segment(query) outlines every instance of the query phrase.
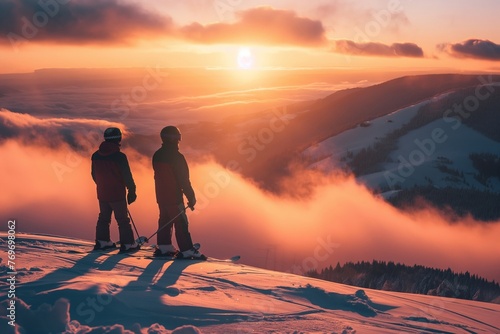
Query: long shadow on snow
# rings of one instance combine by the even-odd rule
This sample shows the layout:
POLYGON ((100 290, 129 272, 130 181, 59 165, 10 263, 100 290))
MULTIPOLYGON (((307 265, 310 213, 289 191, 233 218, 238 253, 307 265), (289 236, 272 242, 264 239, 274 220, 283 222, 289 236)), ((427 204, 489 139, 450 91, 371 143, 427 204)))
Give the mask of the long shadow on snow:
MULTIPOLYGON (((174 286, 182 276, 182 272, 189 266, 197 263, 190 260, 180 260, 172 261, 152 260, 136 280, 129 283, 117 294, 113 296, 111 303, 107 306, 103 312, 97 313, 91 325, 109 325, 109 319, 129 327, 137 323, 143 326, 149 326, 155 323, 159 323, 169 330, 184 325, 204 326, 218 324, 235 323, 249 320, 251 315, 221 309, 204 307, 175 305, 175 297, 193 290, 183 291, 174 286), (160 277, 159 275, 164 265, 169 265, 160 277), (170 297, 173 305, 168 305, 170 297)), ((195 290, 209 293, 217 288, 209 289, 205 286, 195 290)))
MULTIPOLYGON (((195 263, 189 260, 181 261, 172 261, 152 260, 136 280, 130 282, 116 295, 94 289, 81 291, 77 289, 63 288, 56 291, 70 281, 74 281, 94 269, 102 271, 112 271, 125 257, 121 255, 91 252, 79 259, 71 266, 58 269, 33 282, 23 284, 18 297, 30 306, 34 310, 38 309, 42 304, 55 305, 60 298, 70 299, 70 320, 78 320, 81 324, 90 326, 109 325, 119 323, 129 327, 137 323, 149 326, 158 322, 167 328, 172 329, 187 324, 199 326, 214 324, 242 322, 247 319, 249 315, 219 309, 191 306, 178 306, 166 305, 162 302, 162 298, 170 297, 174 298, 183 292, 174 286, 181 276, 184 269, 195 263), (159 278, 158 275, 167 263, 168 267, 159 278), (101 262, 96 261, 103 256, 107 257, 101 262), (147 305, 139 302, 147 299, 147 305)), ((211 289, 202 288, 199 290, 209 293, 211 289)))
MULTIPOLYGON (((241 322, 251 320, 252 316, 245 313, 231 312, 225 309, 203 307, 168 305, 168 298, 175 298, 181 294, 190 292, 180 290, 174 286, 181 277, 184 270, 195 262, 187 260, 170 261, 152 260, 135 281, 130 281, 117 295, 103 297, 107 305, 98 305, 99 309, 94 309, 93 317, 90 321, 87 313, 78 312, 77 307, 83 303, 88 303, 88 297, 94 298, 102 295, 102 291, 81 291, 66 289, 40 294, 42 292, 59 288, 67 282, 82 276, 93 269, 106 270, 111 270, 124 258, 119 255, 103 255, 108 257, 101 263, 95 262, 104 254, 100 253, 90 253, 76 261, 72 267, 57 269, 36 281, 23 285, 22 293, 19 297, 36 309, 43 303, 54 304, 58 299, 70 296, 71 304, 71 319, 90 326, 105 325, 110 325, 110 319, 126 326, 131 326, 136 323, 147 326, 158 322, 165 327, 171 329, 187 324, 198 326, 241 322), (159 274, 165 265, 169 265, 160 277, 159 274)), ((307 299, 313 304, 326 309, 341 310, 354 312, 367 317, 371 317, 394 307, 372 303, 362 289, 358 290, 355 295, 345 295, 327 292, 321 289, 309 285, 301 288, 279 287, 283 291, 307 299)), ((197 289, 207 294, 217 288, 209 289, 205 286, 197 289)), ((263 293, 273 294, 272 291, 259 291, 263 293)), ((228 284, 235 284, 229 280, 228 284)))
MULTIPOLYGON (((100 269, 101 264, 96 261, 102 256, 111 256, 105 253, 91 252, 76 261, 72 267, 64 267, 53 271, 35 281, 24 284, 23 283, 17 295, 19 299, 21 299, 35 309, 43 303, 52 304, 60 298, 67 298, 67 291, 70 289, 66 289, 55 291, 48 293, 43 292, 59 288, 68 282, 84 275, 93 269, 100 269)), ((85 296, 80 299, 84 300, 88 296, 88 292, 84 292, 85 296)))
MULTIPOLYGON (((19 302, 16 317, 18 324, 22 326, 26 333, 36 333, 59 332, 58 326, 63 326, 66 309, 68 302, 61 299, 69 300, 70 306, 71 320, 78 320, 83 324, 89 324, 100 307, 99 302, 106 301, 106 294, 101 291, 96 287, 91 290, 82 291, 77 289, 63 288, 67 283, 78 279, 93 269, 99 269, 102 264, 96 261, 101 257, 106 255, 109 259, 113 257, 124 258, 121 256, 111 255, 100 252, 91 252, 74 262, 73 266, 60 268, 53 271, 35 281, 22 284, 16 290, 17 298, 24 303, 19 302)), ((119 261, 113 261, 114 265, 119 261)), ((108 269, 112 264, 108 263, 108 269)))

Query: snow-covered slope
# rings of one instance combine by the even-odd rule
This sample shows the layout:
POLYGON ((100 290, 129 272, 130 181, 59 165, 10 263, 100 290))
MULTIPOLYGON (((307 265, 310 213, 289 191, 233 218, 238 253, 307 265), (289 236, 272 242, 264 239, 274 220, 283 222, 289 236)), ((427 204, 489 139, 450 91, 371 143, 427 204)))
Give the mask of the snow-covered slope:
MULTIPOLYGON (((330 333, 500 333, 500 305, 426 296, 362 289, 289 274, 265 270, 240 264, 212 262, 154 260, 117 254, 82 253, 93 245, 87 241, 40 235, 18 234, 15 245, 16 257, 14 265, 17 274, 12 275, 7 265, 7 234, 0 232, 2 299, 0 333, 165 333, 288 333, 321 332, 330 333), (8 290, 15 288, 15 328, 9 325, 7 305, 13 300, 8 290), (10 276, 16 276, 15 284, 5 284, 10 276)), ((151 250, 143 250, 137 256, 147 254, 151 250)))
MULTIPOLYGON (((476 176, 478 172, 473 165, 470 155, 476 153, 497 155, 500 150, 500 143, 462 122, 470 117, 471 113, 451 114, 451 110, 441 109, 450 104, 449 99, 463 96, 458 92, 447 92, 416 104, 375 119, 331 137, 304 150, 301 154, 310 161, 310 167, 329 172, 337 168, 346 168, 361 150, 375 150, 372 155, 378 155, 384 159, 371 165, 366 159, 364 171, 356 173, 359 180, 376 191, 390 194, 399 189, 410 189, 416 186, 432 186, 438 188, 465 188, 483 191, 500 190, 500 180, 494 178, 486 184, 478 182, 476 176), (424 117, 430 117, 429 111, 423 116, 416 117, 420 110, 428 105, 436 110, 435 120, 416 126, 408 127, 409 123, 419 124, 424 117), (391 150, 388 154, 383 150, 392 145, 391 150), (377 145, 383 146, 383 149, 373 148, 377 145)), ((477 121, 483 116, 475 116, 477 121)), ((466 95, 465 102, 470 97, 466 95)), ((484 105, 489 108, 485 101, 484 105)))
POLYGON ((378 138, 382 137, 406 124, 414 117, 421 106, 427 104, 428 100, 418 104, 396 111, 385 116, 380 117, 357 127, 338 134, 310 147, 303 152, 303 155, 314 161, 313 166, 323 169, 328 169, 338 167, 343 157, 347 154, 356 154, 362 149, 371 146, 378 138))
POLYGON ((423 185, 430 184, 438 188, 449 187, 460 187, 487 190, 485 186, 477 181, 474 176, 477 172, 468 156, 473 153, 485 153, 498 154, 500 150, 500 143, 494 141, 465 125, 461 126, 459 130, 446 129, 450 127, 441 119, 440 119, 407 134, 399 139, 398 149, 390 153, 389 161, 381 166, 382 172, 362 176, 360 179, 373 188, 378 189, 397 188, 395 187, 409 188, 415 185, 423 185), (433 132, 437 129, 441 133, 439 141, 432 140, 433 132), (460 176, 454 178, 453 171, 457 171, 460 176))

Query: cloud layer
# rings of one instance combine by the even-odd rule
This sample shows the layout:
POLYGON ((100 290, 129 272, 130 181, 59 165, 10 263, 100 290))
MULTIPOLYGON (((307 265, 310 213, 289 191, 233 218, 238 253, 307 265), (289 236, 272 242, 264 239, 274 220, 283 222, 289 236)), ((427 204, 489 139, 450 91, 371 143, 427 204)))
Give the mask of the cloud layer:
POLYGON ((47 146, 54 148, 69 145, 72 149, 87 151, 93 148, 96 144, 101 142, 104 130, 108 127, 117 127, 122 129, 122 132, 126 137, 127 133, 122 124, 100 120, 57 118, 38 118, 27 114, 15 113, 5 109, 0 109, 0 142, 10 139, 14 139, 26 144, 47 146))
POLYGON ((258 7, 237 13, 238 21, 234 23, 216 23, 203 26, 197 22, 179 29, 181 36, 186 39, 192 41, 205 44, 224 43, 240 43, 274 45, 300 45, 305 46, 320 45, 326 42, 325 33, 325 29, 320 21, 298 16, 295 12, 287 10, 280 10, 269 7, 258 7))
POLYGON ((203 25, 197 22, 184 26, 175 25, 171 17, 152 12, 137 4, 115 0, 100 2, 77 0, 61 4, 55 1, 46 3, 35 0, 14 2, 0 2, 0 41, 16 45, 20 42, 30 40, 40 42, 49 42, 69 44, 94 43, 119 44, 130 43, 140 39, 165 38, 178 38, 201 44, 225 44, 242 43, 272 45, 291 45, 308 46, 319 45, 325 42, 324 29, 320 21, 298 16, 294 11, 280 10, 269 7, 258 7, 236 13, 237 21, 233 23, 218 23, 203 25))
MULTIPOLYGON (((205 253, 219 258, 239 253, 246 264, 299 273, 348 261, 373 260, 394 261, 411 265, 416 264, 473 273, 492 279, 500 279, 500 272, 498 266, 500 247, 496 236, 500 233, 500 223, 491 223, 486 225, 467 219, 449 225, 446 217, 436 211, 424 209, 412 214, 401 212, 376 197, 350 177, 318 177, 302 169, 290 177, 289 184, 298 186, 304 178, 315 180, 308 198, 296 198, 292 193, 279 196, 262 191, 256 185, 212 162, 195 163, 189 152, 185 152, 190 166, 191 178, 198 200, 196 210, 188 213, 192 238, 202 244, 205 253)), ((25 145, 13 140, 6 140, 0 147, 0 154, 8 161, 0 166, 0 181, 4 190, 0 193, 0 218, 5 220, 14 218, 22 222, 24 231, 62 235, 93 240, 98 210, 94 184, 90 176, 90 156, 63 148, 53 149, 35 145, 25 145), (67 160, 70 153, 75 157, 67 160), (67 224, 69 218, 73 224, 67 224)), ((158 209, 155 199, 154 180, 150 157, 138 155, 129 148, 125 148, 137 186, 138 200, 130 207, 140 235, 150 236, 157 229, 158 209)), ((112 239, 117 241, 117 225, 113 220, 111 227, 112 239)))
POLYGON ((445 52, 451 56, 458 58, 468 58, 488 60, 500 61, 500 45, 488 40, 474 39, 470 39, 460 43, 450 44, 442 44, 438 46, 438 49, 445 52))
POLYGON ((173 24, 171 18, 162 16, 147 10, 136 4, 113 0, 99 2, 82 0, 64 1, 51 1, 26 0, 22 1, 0 1, 0 35, 5 42, 18 42, 22 40, 31 40, 72 44, 91 43, 127 43, 134 39, 162 35, 169 32, 173 24))
POLYGON ((333 51, 338 53, 361 56, 372 56, 395 57, 409 57, 422 58, 424 54, 423 50, 417 45, 413 43, 394 43, 391 45, 387 45, 380 43, 371 42, 365 43, 358 43, 348 40, 338 40, 334 42, 332 50, 333 51))

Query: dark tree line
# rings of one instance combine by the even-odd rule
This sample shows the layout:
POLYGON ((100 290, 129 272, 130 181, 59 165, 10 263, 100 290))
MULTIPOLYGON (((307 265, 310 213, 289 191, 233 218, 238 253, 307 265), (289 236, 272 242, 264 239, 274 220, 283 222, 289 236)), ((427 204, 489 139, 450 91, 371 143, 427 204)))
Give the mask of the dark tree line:
POLYGON ((478 172, 475 176, 476 180, 481 183, 487 186, 489 179, 495 177, 500 178, 500 156, 494 154, 488 153, 474 153, 469 155, 474 167, 478 172))
POLYGON ((500 303, 500 285, 494 281, 489 281, 476 275, 472 275, 468 272, 462 273, 456 273, 449 269, 444 270, 431 268, 418 265, 410 266, 398 263, 373 260, 373 262, 349 262, 341 266, 338 262, 334 269, 332 266, 323 269, 319 272, 315 270, 307 273, 308 276, 334 282, 366 288, 390 291, 439 296, 487 302, 500 303))
POLYGON ((442 211, 449 212, 452 218, 461 218, 470 215, 477 220, 487 222, 494 221, 500 218, 500 194, 490 191, 483 191, 474 189, 445 187, 447 188, 438 188, 431 186, 421 186, 402 190, 387 200, 387 201, 396 207, 405 209, 410 208, 414 209, 419 207, 430 206, 440 209, 442 211))

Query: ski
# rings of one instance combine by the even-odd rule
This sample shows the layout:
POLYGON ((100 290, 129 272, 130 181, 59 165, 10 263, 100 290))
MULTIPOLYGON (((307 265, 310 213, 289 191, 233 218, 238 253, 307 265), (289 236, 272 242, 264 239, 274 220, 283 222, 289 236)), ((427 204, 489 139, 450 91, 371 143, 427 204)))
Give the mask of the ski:
MULTIPOLYGON (((152 260, 175 261, 173 260, 180 261, 178 260, 191 261, 199 261, 220 262, 233 263, 237 262, 240 258, 240 256, 238 255, 228 258, 224 259, 220 259, 204 256, 200 258, 183 258, 176 256, 156 256, 150 255, 152 256, 144 256, 141 258, 152 260)), ((202 247, 200 243, 194 243, 193 246, 194 249, 198 250, 202 247)))
POLYGON ((159 260, 167 262, 170 261, 185 261, 212 262, 235 263, 240 260, 241 257, 238 255, 228 258, 221 259, 217 258, 210 257, 200 258, 180 258, 173 256, 146 256, 140 255, 134 256, 134 254, 130 254, 132 256, 143 259, 154 260, 159 260))
POLYGON ((176 259, 176 257, 174 256, 160 256, 149 255, 145 256, 136 256, 139 258, 153 260, 161 260, 166 262, 168 261, 172 261, 176 259))
POLYGON ((240 260, 241 256, 239 255, 235 255, 235 256, 228 258, 224 259, 220 259, 216 258, 208 257, 207 261, 210 262, 219 262, 234 263, 240 260))
MULTIPOLYGON (((165 256, 160 255, 156 256, 152 255, 150 256, 146 256, 143 258, 154 259, 159 259, 168 260, 181 259, 176 256, 178 255, 173 256, 169 255, 165 255, 165 256)), ((194 249, 198 250, 201 248, 201 244, 199 243, 194 243, 193 246, 194 249)), ((151 246, 153 249, 157 247, 157 245, 153 245, 151 246)))

